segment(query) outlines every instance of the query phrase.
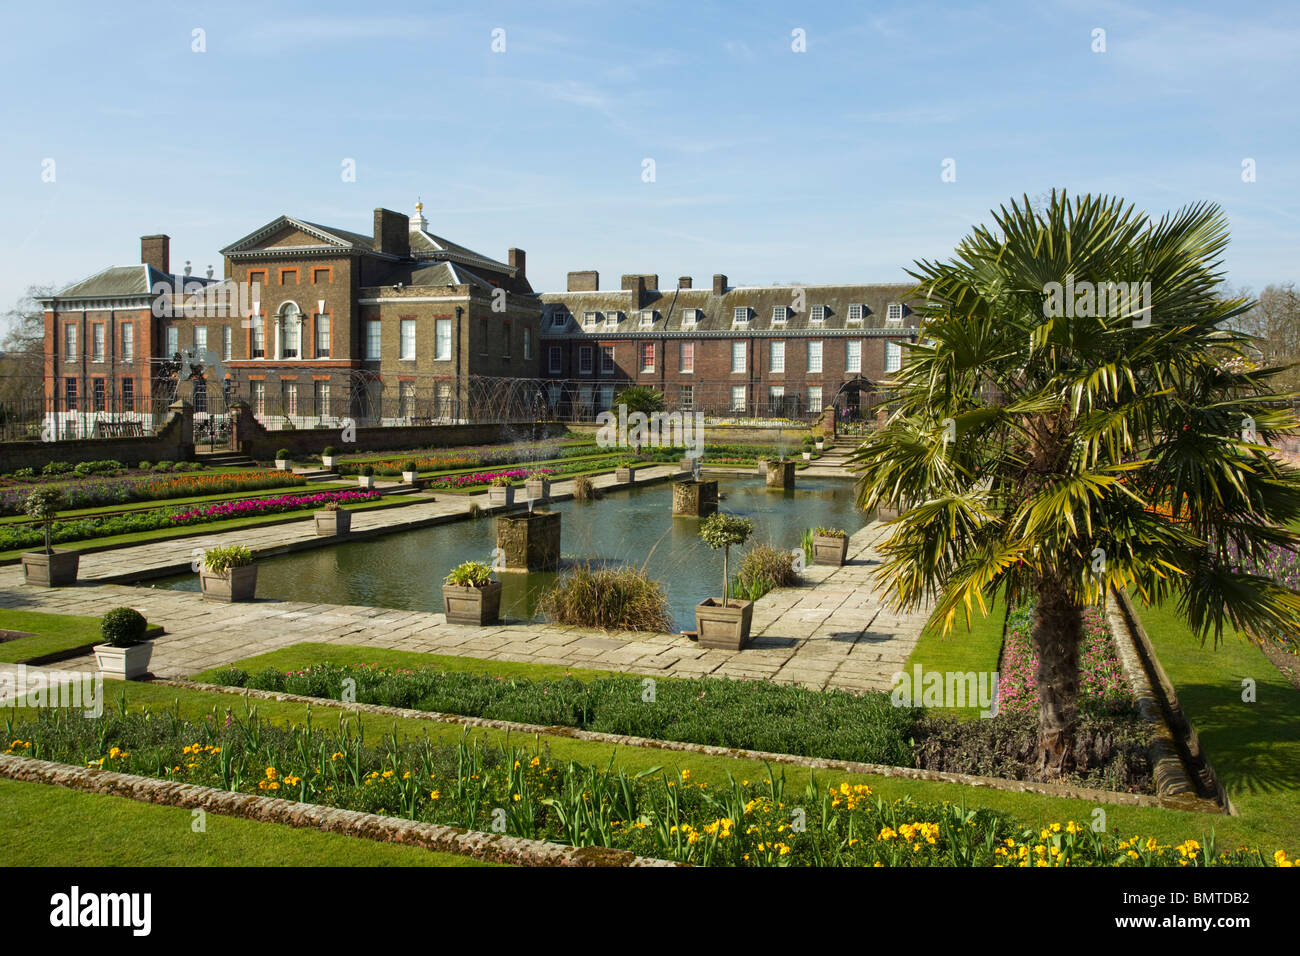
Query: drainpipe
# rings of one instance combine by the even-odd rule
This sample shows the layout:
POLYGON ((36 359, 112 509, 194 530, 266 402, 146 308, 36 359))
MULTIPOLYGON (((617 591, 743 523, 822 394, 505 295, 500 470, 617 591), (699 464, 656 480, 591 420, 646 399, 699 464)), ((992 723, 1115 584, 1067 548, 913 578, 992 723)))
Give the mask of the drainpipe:
POLYGON ((456 339, 456 353, 454 365, 457 401, 456 419, 458 420, 462 417, 460 413, 461 409, 461 354, 463 337, 468 334, 468 325, 462 326, 462 318, 465 312, 463 306, 455 306, 457 332, 456 339))

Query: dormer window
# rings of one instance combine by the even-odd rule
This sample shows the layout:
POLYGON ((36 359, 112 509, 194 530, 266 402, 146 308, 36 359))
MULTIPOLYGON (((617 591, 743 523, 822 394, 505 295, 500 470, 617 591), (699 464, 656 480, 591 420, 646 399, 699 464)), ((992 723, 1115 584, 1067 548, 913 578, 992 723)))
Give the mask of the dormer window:
POLYGON ((639 314, 640 327, 651 327, 658 317, 656 310, 642 310, 639 314))
POLYGON ((733 318, 733 323, 737 325, 748 325, 750 317, 750 309, 746 306, 739 306, 734 309, 733 318))
POLYGON ((584 325, 589 327, 594 326, 599 322, 600 315, 597 311, 586 311, 584 314, 584 325))
POLYGON ((701 310, 696 308, 687 308, 683 310, 682 325, 688 327, 693 326, 698 322, 701 315, 701 310))
POLYGON ((826 309, 825 305, 813 305, 810 311, 810 321, 814 323, 822 323, 825 319, 826 309))
POLYGON ((624 316, 620 311, 607 311, 605 314, 605 324, 606 328, 615 328, 624 316))
POLYGON ((562 329, 567 326, 569 317, 566 312, 560 311, 552 314, 551 321, 552 328, 557 329, 562 329))
POLYGON ((785 324, 790 314, 790 308, 786 306, 778 306, 773 306, 772 321, 775 324, 785 324))
POLYGON ((851 323, 862 323, 866 309, 865 305, 861 304, 850 304, 848 311, 847 321, 851 323))
POLYGON ((892 303, 887 306, 886 325, 891 326, 901 326, 903 319, 903 305, 896 303, 892 303))

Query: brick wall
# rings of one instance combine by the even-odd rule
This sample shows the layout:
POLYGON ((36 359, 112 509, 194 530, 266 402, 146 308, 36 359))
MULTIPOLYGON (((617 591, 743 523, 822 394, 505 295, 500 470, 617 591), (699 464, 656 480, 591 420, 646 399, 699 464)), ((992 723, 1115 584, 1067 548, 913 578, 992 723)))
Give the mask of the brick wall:
POLYGON ((114 460, 133 466, 140 461, 187 460, 193 457, 192 409, 187 405, 181 410, 174 409, 154 437, 134 438, 61 440, 52 442, 26 441, 0 443, 0 474, 26 467, 38 469, 51 462, 60 461, 75 464, 83 461, 114 460))

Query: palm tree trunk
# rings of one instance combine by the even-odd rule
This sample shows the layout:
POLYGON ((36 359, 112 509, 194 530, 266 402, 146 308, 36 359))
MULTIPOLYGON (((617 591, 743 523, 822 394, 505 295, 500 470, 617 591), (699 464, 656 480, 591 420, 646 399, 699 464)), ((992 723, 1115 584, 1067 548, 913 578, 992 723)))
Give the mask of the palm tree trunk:
POLYGON ((1064 587, 1055 578, 1045 578, 1039 581, 1033 631, 1033 638, 1038 658, 1036 681, 1039 697, 1038 727, 1039 747, 1039 772, 1046 776, 1057 776, 1073 767, 1079 684, 1079 651, 1083 634, 1083 609, 1074 602, 1064 587))

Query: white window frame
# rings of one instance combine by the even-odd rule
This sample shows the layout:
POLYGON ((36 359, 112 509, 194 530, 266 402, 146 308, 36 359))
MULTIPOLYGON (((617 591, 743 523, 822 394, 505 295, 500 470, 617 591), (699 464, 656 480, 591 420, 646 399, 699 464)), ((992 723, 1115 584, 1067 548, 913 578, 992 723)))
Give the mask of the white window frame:
POLYGON ((656 343, 653 341, 643 341, 638 343, 640 370, 643 373, 650 373, 654 372, 657 355, 656 343), (646 359, 645 355, 646 346, 650 347, 650 360, 647 366, 646 359))
POLYGON ((550 374, 560 374, 562 370, 562 350, 560 346, 550 346, 548 350, 548 370, 550 374))
POLYGON ((750 310, 748 306, 736 306, 733 311, 733 326, 738 325, 748 326, 750 319, 750 310))
POLYGON ((859 324, 863 322, 866 311, 865 304, 855 303, 849 305, 846 322, 859 324))
POLYGON ((134 361, 134 332, 135 326, 134 322, 124 322, 120 327, 120 361, 125 363, 134 361))
POLYGON ((450 361, 452 357, 452 320, 448 318, 437 318, 435 322, 435 346, 434 361, 450 361))
POLYGON ((807 411, 810 413, 820 413, 824 408, 824 399, 823 386, 819 385, 812 385, 807 387, 807 411))
POLYGON ((200 360, 202 359, 202 354, 207 348, 208 338, 207 334, 208 330, 206 325, 194 326, 194 346, 196 353, 200 360))
POLYGON ((681 408, 686 409, 694 408, 694 384, 683 384, 678 386, 678 403, 681 408))
POLYGON ((530 326, 522 326, 523 338, 523 360, 531 360, 532 350, 532 330, 530 326))
POLYGON ((233 353, 233 333, 231 325, 224 325, 222 328, 222 361, 231 361, 233 353))
POLYGON ((382 353, 382 327, 381 320, 365 320, 365 361, 380 361, 382 353))
POLYGON ((578 364, 578 374, 583 375, 589 375, 594 374, 595 366, 595 359, 594 357, 595 347, 590 345, 584 345, 579 347, 578 364))
POLYGON ((891 303, 887 305, 886 316, 886 326, 893 327, 901 327, 903 320, 903 306, 899 303, 891 303))
POLYGON ((93 363, 104 363, 106 359, 106 340, 107 336, 105 323, 100 322, 91 323, 92 337, 91 359, 93 363))
POLYGON ((694 366, 695 344, 694 340, 684 341, 679 341, 679 372, 682 374, 694 374, 694 366), (690 367, 687 369, 685 360, 689 351, 689 361, 690 367))
POLYGON ((775 374, 783 374, 785 371, 785 348, 786 344, 785 340, 774 340, 770 342, 769 365, 769 372, 775 374))
POLYGON ((790 307, 778 305, 773 307, 772 322, 775 324, 785 324, 789 317, 790 307))
POLYGON ((658 316, 656 310, 640 310, 639 317, 640 327, 645 328, 652 327, 658 316))
POLYGON ((700 316, 701 310, 696 308, 686 308, 683 312, 682 323, 683 327, 694 327, 697 323, 700 316))
POLYGON ((826 305, 813 305, 810 310, 810 322, 819 324, 824 322, 826 309, 826 305))
POLYGON ((845 354, 845 368, 846 374, 851 373, 860 374, 862 370, 862 360, 863 344, 861 340, 855 339, 847 339, 845 343, 846 347, 845 354), (856 356, 852 353, 855 345, 857 349, 856 356))
POLYGON ((887 341, 885 345, 885 357, 884 370, 887 374, 901 371, 902 351, 901 343, 894 341, 887 341))
POLYGON ((584 311, 584 327, 593 327, 597 325, 601 317, 599 311, 584 311))
POLYGON ((742 340, 733 340, 731 348, 731 372, 734 374, 741 374, 746 372, 747 361, 745 347, 746 343, 742 340))
POLYGON ((613 345, 602 345, 599 347, 600 359, 599 375, 611 375, 615 373, 617 368, 615 357, 615 350, 613 345))
POLYGON ((399 361, 416 361, 416 340, 417 328, 415 319, 404 318, 399 320, 399 361))
POLYGON ((168 325, 165 330, 165 345, 164 343, 165 358, 169 359, 179 352, 179 327, 172 325, 168 325))
POLYGON ((824 351, 823 340, 818 339, 816 340, 809 340, 807 344, 807 371, 810 373, 822 373, 824 363, 823 361, 824 351))
POLYGON ((64 339, 63 343, 64 353, 64 358, 66 362, 73 362, 77 361, 77 326, 71 322, 64 325, 64 339))
POLYGON ((744 412, 746 408, 747 397, 746 386, 742 385, 733 385, 731 388, 731 411, 737 411, 744 412))
POLYGON ((606 328, 617 328, 618 325, 622 318, 622 311, 606 311, 604 318, 604 323, 606 328))

